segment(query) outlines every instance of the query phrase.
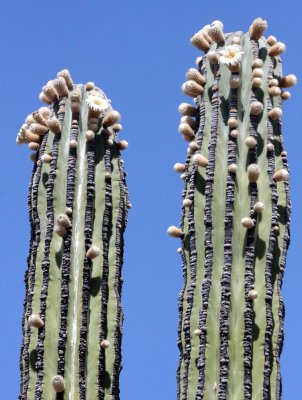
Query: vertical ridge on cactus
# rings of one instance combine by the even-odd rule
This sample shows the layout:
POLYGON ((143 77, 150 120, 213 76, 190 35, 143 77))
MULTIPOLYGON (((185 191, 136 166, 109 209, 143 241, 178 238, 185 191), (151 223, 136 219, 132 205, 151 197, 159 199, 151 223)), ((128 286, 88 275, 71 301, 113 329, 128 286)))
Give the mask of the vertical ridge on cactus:
POLYGON ((197 92, 183 91, 194 99, 194 105, 197 109, 195 136, 191 135, 189 149, 194 147, 194 152, 188 151, 184 171, 184 189, 182 194, 181 239, 181 255, 184 286, 179 295, 178 309, 179 315, 177 343, 180 351, 179 365, 177 371, 177 398, 183 400, 207 400, 217 398, 221 400, 263 398, 261 399, 281 400, 280 356, 284 333, 284 308, 281 289, 289 240, 289 229, 291 205, 290 201, 288 164, 282 136, 282 90, 270 90, 272 85, 279 89, 280 82, 284 82, 279 54, 284 51, 285 46, 262 36, 266 27, 266 20, 256 19, 247 33, 237 32, 224 35, 224 42, 220 39, 211 43, 198 63, 199 72, 205 80, 204 90, 197 92), (197 153, 209 161, 203 168, 195 162, 197 153), (212 63, 212 53, 224 55, 216 64, 212 63), (260 79, 260 84, 254 84, 254 79, 260 79))
MULTIPOLYGON (((127 212, 129 201, 117 132, 103 124, 103 119, 111 112, 116 122, 119 113, 113 111, 103 92, 99 88, 73 84, 68 70, 62 70, 56 83, 57 93, 50 80, 43 91, 54 100, 49 106, 49 115, 44 112, 39 124, 43 123, 39 136, 34 166, 29 188, 28 203, 31 230, 27 270, 25 276, 26 289, 23 321, 23 340, 20 357, 21 381, 19 399, 24 400, 41 400, 45 398, 61 400, 110 399, 119 400, 119 376, 121 369, 121 342, 123 315, 121 303, 123 250, 123 235, 127 220, 127 212), (90 95, 90 89, 94 91, 93 96, 99 96, 99 103, 103 106, 97 119, 91 120, 87 99, 90 95), (98 126, 93 138, 87 141, 86 134, 90 122, 98 126), (43 323, 37 324, 38 329, 31 329, 33 316, 39 317, 43 323), (53 383, 58 376, 65 383, 58 388, 53 383), (113 343, 106 350, 106 357, 101 341, 113 343), (51 155, 49 163, 42 162, 45 155, 51 155), (111 147, 106 143, 109 136, 112 142, 111 147), (73 140, 77 145, 69 146, 73 140), (73 100, 78 106, 72 106, 73 100), (67 86, 62 83, 64 78, 67 86)), ((29 142, 22 128, 17 137, 20 143, 29 142)))

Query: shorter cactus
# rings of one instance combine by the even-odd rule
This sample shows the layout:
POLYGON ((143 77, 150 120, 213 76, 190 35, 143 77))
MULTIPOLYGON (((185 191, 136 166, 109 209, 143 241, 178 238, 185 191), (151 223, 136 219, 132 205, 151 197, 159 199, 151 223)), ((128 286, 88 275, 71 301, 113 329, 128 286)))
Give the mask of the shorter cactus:
POLYGON ((119 376, 121 369, 121 342, 123 315, 121 303, 123 250, 123 235, 127 220, 127 212, 130 207, 124 169, 120 151, 127 148, 128 142, 118 139, 120 113, 114 110, 103 92, 91 83, 84 85, 73 84, 69 71, 63 70, 43 87, 40 99, 50 106, 40 108, 27 117, 17 136, 17 143, 28 143, 31 150, 34 167, 29 189, 28 203, 31 232, 28 266, 25 277, 26 287, 23 324, 23 341, 20 360, 21 370, 21 387, 20 400, 35 400, 50 399, 54 400, 119 399, 119 376))

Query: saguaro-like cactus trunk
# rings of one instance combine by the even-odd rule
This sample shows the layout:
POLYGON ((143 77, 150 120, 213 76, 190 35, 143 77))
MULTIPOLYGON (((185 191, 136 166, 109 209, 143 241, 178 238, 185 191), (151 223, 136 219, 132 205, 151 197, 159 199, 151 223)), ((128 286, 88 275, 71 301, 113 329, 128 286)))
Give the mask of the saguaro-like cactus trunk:
POLYGON ((21 373, 21 389, 19 398, 23 400, 54 400, 119 399, 119 376, 121 368, 121 340, 123 315, 121 303, 123 248, 123 235, 127 219, 128 196, 120 150, 128 146, 126 141, 118 141, 117 134, 122 127, 118 122, 119 114, 113 110, 104 93, 92 83, 74 86, 68 70, 58 72, 58 77, 43 87, 40 99, 48 104, 27 117, 17 136, 17 143, 29 143, 29 147, 36 151, 32 156, 34 166, 29 189, 28 202, 31 231, 27 270, 25 275, 26 293, 24 305, 23 338, 20 361, 21 373))
POLYGON ((206 53, 197 60, 198 70, 190 69, 187 74, 188 81, 182 86, 184 93, 194 98, 195 104, 181 103, 179 110, 183 116, 179 129, 186 140, 190 142, 185 164, 176 163, 174 167, 184 180, 183 204, 180 228, 172 226, 167 230, 170 235, 181 238, 182 244, 178 251, 181 255, 185 285, 179 296, 178 345, 181 353, 177 375, 179 400, 250 400, 281 400, 280 354, 282 349, 284 328, 284 308, 281 289, 289 238, 290 204, 288 163, 282 136, 282 101, 290 98, 290 93, 282 90, 297 83, 294 75, 282 76, 280 55, 286 47, 272 36, 266 39, 262 36, 267 23, 259 18, 253 22, 248 33, 238 32, 224 35, 222 23, 218 20, 205 27, 191 38, 191 43, 206 53))

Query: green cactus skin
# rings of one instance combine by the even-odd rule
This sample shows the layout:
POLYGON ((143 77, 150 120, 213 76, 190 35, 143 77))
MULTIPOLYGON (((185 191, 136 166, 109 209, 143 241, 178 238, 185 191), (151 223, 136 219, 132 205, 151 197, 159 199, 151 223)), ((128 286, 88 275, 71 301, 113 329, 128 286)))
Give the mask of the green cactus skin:
POLYGON ((203 93, 194 98, 198 112, 196 118, 197 126, 194 141, 198 146, 197 152, 208 159, 208 165, 204 167, 197 166, 193 159, 194 152, 188 152, 184 176, 185 184, 181 199, 191 199, 193 204, 188 207, 183 206, 181 219, 182 263, 184 286, 179 295, 178 344, 180 355, 177 378, 179 400, 280 400, 282 396, 280 361, 284 332, 284 307, 281 289, 289 238, 290 208, 289 180, 278 182, 274 177, 275 170, 288 169, 287 158, 283 143, 281 117, 274 120, 267 113, 274 107, 282 107, 282 97, 269 94, 269 81, 273 78, 280 80, 282 73, 280 56, 271 56, 267 53, 270 47, 263 35, 259 40, 251 39, 249 33, 238 32, 225 35, 225 42, 211 44, 208 50, 219 51, 231 44, 235 36, 240 37, 240 44, 243 54, 239 72, 231 72, 227 65, 210 63, 206 51, 204 56, 197 61, 199 71, 206 80, 203 93), (263 59, 263 74, 261 88, 252 87, 252 63, 255 58, 263 59), (255 182, 250 182, 246 171, 250 164, 257 164, 261 169, 260 178, 255 182), (250 115, 251 101, 261 101, 264 108, 259 116, 250 115), (233 137, 227 121, 231 116, 237 120, 238 137, 233 137), (235 89, 230 87, 230 77, 240 75, 241 85, 235 89), (255 226, 249 229, 242 226, 243 217, 251 217, 255 226), (254 137, 257 143, 254 148, 248 148, 244 142, 248 136, 254 137), (257 201, 263 202, 266 208, 258 215, 253 208, 257 201), (253 288, 258 292, 258 299, 251 300, 248 295, 253 288), (237 167, 237 172, 230 172, 228 166, 235 163, 237 167), (267 150, 267 144, 274 144, 274 150, 267 150))
MULTIPOLYGON (((121 343, 123 314, 121 305, 123 249, 123 235, 127 221, 128 195, 123 164, 117 142, 117 133, 111 128, 102 126, 102 120, 111 107, 99 117, 99 127, 93 140, 87 141, 85 135, 89 123, 87 97, 89 93, 83 85, 73 85, 81 94, 80 112, 71 112, 69 96, 61 97, 49 106, 52 115, 56 115, 61 124, 61 133, 53 134, 50 130, 41 136, 29 188, 28 202, 31 231, 27 270, 25 274, 26 290, 23 321, 23 340, 20 359, 21 375, 20 400, 54 400, 119 399, 119 376, 121 369, 121 343), (71 224, 63 238, 54 231, 57 215, 65 213, 66 207, 71 209, 69 216, 71 224), (52 385, 52 378, 57 375, 64 377, 65 390, 57 394, 52 385), (37 329, 29 325, 28 318, 32 314, 40 316, 45 325, 37 329), (92 244, 99 247, 101 254, 92 260, 85 254, 92 244), (51 152, 51 164, 40 162, 43 154, 51 152), (109 340, 110 346, 105 349, 99 345, 103 339, 109 340), (77 141, 76 148, 70 146, 70 138, 77 141), (107 138, 110 133, 113 144, 108 143, 107 138)), ((103 92, 97 88, 92 88, 102 99, 106 98, 103 92)))

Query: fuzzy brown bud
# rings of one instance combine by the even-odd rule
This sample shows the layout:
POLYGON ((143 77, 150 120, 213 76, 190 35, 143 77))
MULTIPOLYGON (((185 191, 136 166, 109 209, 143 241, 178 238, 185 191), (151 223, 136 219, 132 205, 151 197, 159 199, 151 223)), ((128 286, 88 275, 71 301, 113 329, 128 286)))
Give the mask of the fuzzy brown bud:
POLYGON ((63 377, 59 375, 57 375, 53 377, 51 383, 53 388, 56 393, 60 393, 64 391, 65 389, 65 382, 63 377))
POLYGON ((264 210, 264 203, 259 201, 257 202, 256 202, 253 208, 255 212, 259 214, 260 213, 264 210))
POLYGON ((42 89, 42 91, 46 97, 50 99, 53 103, 54 102, 58 100, 58 96, 56 91, 52 84, 46 84, 42 89))
POLYGON ((202 51, 206 51, 210 48, 210 44, 206 39, 202 30, 201 30, 194 34, 190 40, 190 43, 202 51))
POLYGON ((93 259, 100 255, 101 252, 99 247, 93 244, 92 244, 88 250, 87 250, 86 254, 87 258, 92 259, 93 259))
POLYGON ((179 126, 179 131, 184 137, 187 141, 190 141, 194 138, 195 134, 193 130, 188 123, 181 123, 179 126))
POLYGON ((231 116, 228 120, 228 126, 231 128, 236 128, 238 124, 238 122, 236 118, 232 117, 231 116))
POLYGON ((257 141, 253 136, 249 136, 245 139, 245 143, 248 148, 251 149, 255 148, 256 144, 257 146, 257 141))
POLYGON ((208 30, 208 33, 212 40, 217 43, 221 43, 224 42, 225 38, 222 27, 220 24, 213 22, 215 23, 212 23, 208 30))
POLYGON ((73 88, 73 81, 71 77, 70 73, 67 69, 63 69, 65 70, 62 70, 57 73, 57 77, 59 78, 60 77, 64 78, 64 79, 69 90, 72 90, 73 88))
POLYGON ((105 127, 109 127, 113 125, 119 121, 121 117, 118 111, 116 111, 112 110, 104 117, 102 122, 105 127))
POLYGON ((183 202, 183 206, 186 207, 190 207, 192 204, 192 200, 188 199, 184 199, 183 202))
POLYGON ((257 101, 253 101, 251 104, 250 114, 256 116, 258 116, 263 110, 263 104, 261 102, 257 101))
POLYGON ((204 85, 205 83, 205 78, 201 75, 199 71, 194 68, 190 68, 187 72, 186 75, 186 79, 188 80, 192 80, 196 82, 196 83, 200 85, 204 85))
POLYGON ((33 314, 29 316, 28 321, 29 325, 32 327, 37 328, 41 328, 44 324, 42 320, 39 315, 33 314))
POLYGON ((287 100, 290 99, 291 95, 290 92, 286 91, 285 91, 281 93, 281 97, 283 100, 287 100))
POLYGON ((193 157, 193 163, 199 166, 200 167, 206 167, 208 164, 208 159, 202 155, 200 154, 195 154, 193 157))
POLYGON ((208 59, 211 64, 218 64, 219 62, 219 56, 217 52, 215 51, 209 51, 207 54, 208 59))
POLYGON ((197 124, 196 120, 192 118, 189 116, 183 116, 180 121, 181 123, 185 123, 189 124, 192 129, 196 129, 197 125, 197 124))
POLYGON ((252 87, 255 88, 260 88, 262 84, 262 79, 260 77, 256 77, 252 79, 252 87))
POLYGON ((57 134, 61 133, 61 125, 58 119, 54 116, 50 118, 49 118, 47 122, 47 125, 51 132, 55 134, 57 134))
POLYGON ((283 77, 280 82, 280 86, 283 88, 287 88, 295 86, 297 83, 297 78, 294 74, 290 74, 288 75, 283 77))
POLYGON ((267 39, 267 44, 269 44, 271 46, 277 43, 277 38, 274 36, 270 35, 267 39))
POLYGON ((185 164, 179 163, 175 163, 173 167, 174 171, 178 173, 182 173, 185 172, 185 168, 186 168, 185 164))
POLYGON ((179 238, 183 236, 183 233, 181 229, 176 227, 177 226, 170 226, 167 230, 168 235, 175 238, 179 238))
POLYGON ((250 217, 246 217, 241 220, 242 226, 246 228, 246 229, 250 229, 254 227, 254 222, 250 217))
POLYGON ((234 75, 230 77, 230 86, 232 89, 236 89, 240 86, 241 82, 241 80, 239 76, 238 75, 234 75))
POLYGON ((181 103, 178 108, 178 111, 184 116, 196 116, 198 111, 197 108, 187 103, 181 103))
POLYGON ((276 171, 273 177, 276 182, 285 181, 287 181, 289 178, 289 174, 287 170, 285 169, 281 169, 277 171, 276 171))
POLYGON ((59 214, 57 217, 56 221, 58 225, 62 225, 66 229, 71 227, 71 223, 69 217, 65 214, 59 214))
POLYGON ((51 155, 47 154, 43 154, 41 157, 41 161, 44 163, 48 164, 50 163, 52 159, 51 155))
POLYGON ((118 142, 117 141, 117 145, 119 149, 120 150, 124 150, 128 148, 128 142, 126 140, 122 140, 118 142))
POLYGON ((277 42, 268 49, 268 54, 273 57, 277 56, 285 52, 286 48, 285 44, 281 42, 277 42))
POLYGON ((281 89, 277 86, 273 86, 269 88, 269 94, 274 97, 282 95, 281 94, 281 89))
POLYGON ((255 58, 252 62, 252 66, 253 70, 255 68, 262 68, 263 66, 263 60, 259 58, 255 58))
POLYGON ((105 349, 109 348, 110 344, 108 340, 105 339, 100 342, 100 346, 104 349, 105 349))
POLYGON ((259 166, 256 164, 250 164, 248 167, 247 172, 249 181, 255 183, 253 182, 257 182, 258 178, 259 178, 260 174, 261 171, 259 166))
POLYGON ((268 114, 269 118, 273 119, 271 120, 276 120, 282 117, 282 112, 281 108, 277 107, 273 107, 269 112, 268 114))
POLYGON ((264 32, 267 28, 267 21, 261 18, 256 18, 251 25, 249 29, 250 38, 254 40, 259 40, 262 36, 264 32))
POLYGON ((258 298, 258 292, 254 289, 253 289, 249 291, 248 296, 250 300, 254 300, 258 298))
POLYGON ((202 94, 204 90, 202 86, 198 84, 194 81, 193 80, 189 80, 182 85, 182 92, 192 97, 197 97, 197 96, 202 94))

